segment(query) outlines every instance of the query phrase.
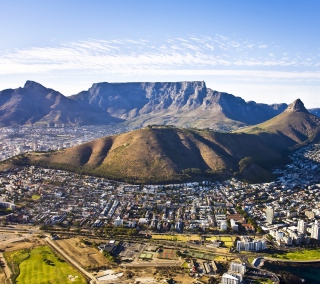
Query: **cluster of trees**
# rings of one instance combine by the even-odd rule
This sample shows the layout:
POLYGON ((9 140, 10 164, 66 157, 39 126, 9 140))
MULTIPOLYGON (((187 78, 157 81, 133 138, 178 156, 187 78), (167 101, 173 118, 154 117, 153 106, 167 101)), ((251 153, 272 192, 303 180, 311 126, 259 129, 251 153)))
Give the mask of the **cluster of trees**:
POLYGON ((237 213, 242 215, 247 221, 247 223, 252 225, 255 228, 256 232, 260 234, 264 232, 263 231, 261 227, 257 225, 256 221, 244 210, 239 206, 237 206, 236 209, 237 213))
POLYGON ((120 235, 135 236, 139 234, 138 230, 134 228, 116 227, 110 227, 106 226, 104 229, 105 234, 108 235, 120 235))

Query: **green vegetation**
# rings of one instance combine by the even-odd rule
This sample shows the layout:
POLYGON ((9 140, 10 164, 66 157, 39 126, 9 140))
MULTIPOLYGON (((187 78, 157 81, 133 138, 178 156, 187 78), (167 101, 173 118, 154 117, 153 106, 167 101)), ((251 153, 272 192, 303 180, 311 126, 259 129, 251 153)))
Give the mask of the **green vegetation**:
POLYGON ((29 164, 41 167, 64 170, 84 174, 137 184, 154 183, 169 183, 199 180, 224 179, 229 177, 240 168, 240 174, 245 178, 251 170, 253 164, 255 170, 251 177, 257 176, 259 180, 267 176, 262 168, 264 162, 268 163, 282 160, 282 155, 277 150, 265 145, 277 144, 263 141, 255 135, 236 133, 224 133, 167 127, 157 127, 153 126, 117 135, 94 140, 87 143, 63 150, 50 153, 35 153, 13 158, 11 162, 17 165, 25 165, 29 164), (236 158, 227 153, 238 153, 236 158), (256 161, 261 167, 255 166, 256 161))
POLYGON ((184 262, 182 265, 182 267, 188 269, 189 267, 188 262, 184 262))
POLYGON ((258 226, 255 220, 251 217, 250 216, 248 213, 239 206, 237 206, 236 209, 237 213, 242 215, 246 220, 247 218, 248 224, 251 224, 255 229, 257 233, 262 234, 263 232, 262 228, 258 226))
POLYGON ((270 284, 275 283, 269 279, 265 278, 261 278, 263 279, 257 279, 253 282, 250 283, 257 284, 270 284))
POLYGON ((33 196, 32 194, 32 199, 35 200, 39 200, 40 199, 40 195, 38 195, 34 194, 33 196))
POLYGON ((30 253, 29 250, 24 249, 24 250, 15 251, 10 253, 5 253, 5 257, 7 262, 10 267, 13 274, 11 279, 14 284, 15 282, 15 281, 20 272, 19 264, 30 257, 30 253))
POLYGON ((194 258, 202 259, 207 260, 214 260, 216 259, 216 255, 210 254, 211 253, 206 253, 195 251, 190 250, 186 253, 186 257, 187 256, 194 258))
POLYGON ((103 252, 103 255, 111 262, 115 262, 115 257, 109 253, 107 252, 103 252))
POLYGON ((153 254, 148 252, 144 252, 140 254, 139 258, 145 260, 151 260, 153 258, 153 254))
POLYGON ((176 235, 168 234, 153 234, 152 237, 152 239, 169 240, 174 241, 178 241, 187 242, 192 240, 196 240, 199 241, 199 235, 195 234, 187 235, 180 234, 176 235))
POLYGON ((256 257, 253 257, 249 256, 248 258, 247 256, 248 262, 252 264, 252 263, 255 258, 256 257))
POLYGON ((306 261, 311 260, 319 260, 320 258, 320 249, 315 249, 317 250, 300 250, 293 252, 289 252, 285 254, 281 254, 273 255, 273 257, 274 257, 287 260, 306 261))
POLYGON ((21 284, 38 283, 72 283, 77 284, 86 283, 86 279, 66 262, 58 256, 47 246, 41 246, 28 250, 20 250, 4 254, 13 273, 12 282, 21 284))

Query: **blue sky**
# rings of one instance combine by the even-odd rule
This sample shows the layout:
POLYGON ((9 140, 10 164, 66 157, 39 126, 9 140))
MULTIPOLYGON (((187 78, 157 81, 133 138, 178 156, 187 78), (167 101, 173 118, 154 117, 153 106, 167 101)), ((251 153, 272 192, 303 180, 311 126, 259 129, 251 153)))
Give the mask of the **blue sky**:
POLYGON ((320 1, 304 0, 299 1, 273 0, 196 1, 182 0, 143 1, 137 0, 72 1, 31 1, 0 0, 1 15, 0 20, 0 89, 22 87, 26 80, 33 80, 59 91, 68 96, 89 88, 95 82, 170 81, 204 80, 211 89, 234 94, 248 100, 267 103, 291 102, 297 98, 301 99, 308 108, 320 107, 320 40, 319 36, 320 18, 320 1))

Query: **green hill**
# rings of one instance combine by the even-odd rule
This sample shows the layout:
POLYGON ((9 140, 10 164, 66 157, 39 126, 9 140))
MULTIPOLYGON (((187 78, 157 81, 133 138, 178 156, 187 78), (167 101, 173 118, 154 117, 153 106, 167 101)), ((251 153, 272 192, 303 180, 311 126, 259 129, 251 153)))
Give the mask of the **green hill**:
POLYGON ((288 148, 313 140, 318 136, 319 118, 309 113, 304 107, 301 101, 297 100, 286 109, 283 113, 272 119, 256 126, 244 129, 240 132, 234 133, 222 133, 205 130, 184 129, 165 126, 152 126, 122 134, 98 139, 84 144, 60 151, 45 154, 33 153, 19 159, 15 157, 15 163, 29 163, 42 166, 76 171, 134 183, 153 183, 176 182, 189 180, 222 179, 233 176, 253 182, 270 180, 272 176, 268 170, 273 166, 286 161, 288 148))

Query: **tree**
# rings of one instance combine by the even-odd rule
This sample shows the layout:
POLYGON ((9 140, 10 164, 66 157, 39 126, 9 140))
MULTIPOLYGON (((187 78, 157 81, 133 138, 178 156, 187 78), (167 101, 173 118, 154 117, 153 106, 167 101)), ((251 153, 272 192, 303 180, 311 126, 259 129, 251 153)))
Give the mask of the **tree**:
POLYGON ((246 168, 252 165, 253 163, 254 165, 254 159, 253 161, 252 157, 247 157, 243 158, 243 159, 239 161, 239 172, 241 172, 246 168))

